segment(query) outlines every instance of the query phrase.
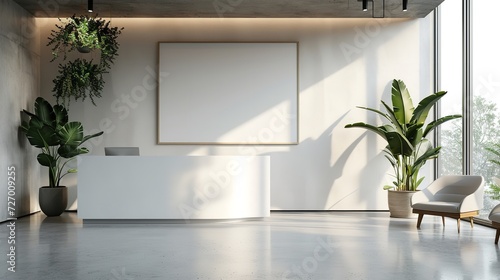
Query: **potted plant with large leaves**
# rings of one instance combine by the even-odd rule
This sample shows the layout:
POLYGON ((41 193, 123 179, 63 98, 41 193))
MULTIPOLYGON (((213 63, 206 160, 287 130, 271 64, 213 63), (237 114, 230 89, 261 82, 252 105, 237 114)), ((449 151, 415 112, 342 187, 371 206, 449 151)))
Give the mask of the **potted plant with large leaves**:
POLYGON ((453 115, 445 116, 430 122, 426 123, 430 111, 447 92, 441 91, 430 95, 421 100, 415 109, 408 89, 403 81, 394 79, 392 83, 392 107, 381 101, 386 113, 376 109, 363 107, 358 107, 378 114, 388 122, 380 126, 376 126, 361 122, 346 125, 345 128, 362 128, 374 132, 386 141, 385 156, 393 167, 395 180, 392 185, 383 186, 388 190, 389 208, 392 217, 411 217, 411 209, 409 200, 424 178, 419 176, 419 171, 428 160, 437 158, 441 147, 434 147, 430 140, 426 138, 428 134, 441 124, 454 119, 461 118, 461 115, 453 115))
POLYGON ((77 155, 84 154, 90 151, 81 145, 89 139, 100 136, 103 132, 85 136, 82 123, 75 121, 69 122, 67 110, 61 105, 52 106, 48 101, 39 96, 35 101, 34 110, 34 114, 24 109, 23 112, 29 117, 29 121, 23 121, 21 125, 21 129, 25 134, 30 144, 35 147, 41 149, 41 153, 37 157, 37 161, 43 166, 48 167, 49 175, 49 185, 39 188, 39 201, 41 209, 47 216, 58 216, 67 208, 67 188, 60 185, 61 180, 66 174, 78 172, 77 170, 67 168, 67 163, 77 155))

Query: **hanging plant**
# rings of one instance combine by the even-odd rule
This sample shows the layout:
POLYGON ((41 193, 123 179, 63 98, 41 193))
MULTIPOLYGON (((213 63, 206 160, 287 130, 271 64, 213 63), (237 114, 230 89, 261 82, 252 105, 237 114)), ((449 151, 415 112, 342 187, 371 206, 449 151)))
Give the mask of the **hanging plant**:
POLYGON ((64 62, 67 58, 68 54, 76 50, 80 52, 90 52, 94 50, 100 50, 100 58, 98 63, 79 58, 73 61, 66 62, 66 64, 59 64, 58 76, 53 80, 54 84, 53 91, 58 103, 60 99, 69 106, 70 97, 74 97, 75 100, 82 99, 82 101, 89 97, 94 105, 96 105, 94 98, 100 98, 104 85, 104 81, 102 74, 109 72, 116 56, 118 55, 119 44, 116 40, 124 28, 110 27, 110 22, 96 17, 91 17, 84 15, 77 17, 74 15, 65 22, 59 19, 62 25, 56 25, 57 29, 51 32, 47 46, 52 46, 52 62, 62 55, 64 62))
POLYGON ((53 90, 54 95, 57 99, 57 104, 61 99, 63 104, 69 105, 69 99, 73 96, 76 101, 81 98, 83 102, 88 97, 90 98, 92 103, 96 106, 94 98, 100 98, 104 85, 104 81, 102 75, 107 72, 101 67, 99 65, 81 58, 71 61, 65 64, 59 64, 58 76, 53 80, 54 86, 53 90))
POLYGON ((53 57, 51 61, 53 61, 63 54, 63 60, 66 60, 68 53, 77 50, 81 52, 88 52, 92 50, 101 50, 100 63, 102 67, 109 69, 115 58, 118 54, 119 44, 116 40, 124 28, 110 27, 110 22, 96 17, 91 17, 84 15, 77 17, 74 15, 65 22, 59 18, 62 25, 56 25, 57 29, 51 32, 47 46, 52 46, 52 53, 53 57))

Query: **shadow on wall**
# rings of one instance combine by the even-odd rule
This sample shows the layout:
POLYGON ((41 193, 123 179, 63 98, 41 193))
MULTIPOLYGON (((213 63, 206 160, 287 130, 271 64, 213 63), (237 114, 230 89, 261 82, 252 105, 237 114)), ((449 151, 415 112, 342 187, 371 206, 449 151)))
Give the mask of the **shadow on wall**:
MULTIPOLYGON (((309 138, 303 141, 297 146, 291 148, 292 152, 276 152, 264 154, 271 156, 272 184, 271 192, 272 202, 272 209, 289 209, 291 205, 303 205, 303 210, 312 209, 318 209, 316 205, 324 205, 324 210, 332 210, 338 204, 354 195, 360 195, 356 199, 365 204, 370 209, 376 208, 377 186, 372 186, 378 179, 367 176, 362 177, 351 185, 339 185, 335 186, 335 182, 342 176, 347 162, 361 141, 368 135, 364 134, 351 143, 336 159, 332 158, 332 147, 335 143, 332 132, 336 127, 344 125, 342 121, 348 113, 347 111, 316 139, 309 138), (294 186, 284 185, 273 178, 290 178, 292 175, 294 179, 294 186), (338 188, 348 188, 351 190, 333 190, 334 186, 338 188), (332 193, 341 193, 340 197, 331 197, 332 193)), ((362 175, 369 170, 372 174, 374 169, 377 174, 384 175, 387 167, 378 163, 376 154, 373 160, 366 163, 361 172, 362 175)), ((375 147, 377 142, 371 141, 375 147)))
MULTIPOLYGON (((22 111, 19 111, 19 123, 16 122, 12 127, 14 133, 10 133, 9 136, 3 139, 11 138, 7 142, 12 144, 3 156, 7 159, 9 159, 8 165, 15 167, 14 173, 15 183, 15 190, 16 200, 15 207, 16 217, 23 216, 39 210, 38 197, 38 190, 42 183, 39 178, 42 169, 37 160, 37 155, 39 154, 40 150, 31 146, 19 126, 22 120, 24 120, 22 111)), ((14 108, 18 106, 11 106, 14 108)))

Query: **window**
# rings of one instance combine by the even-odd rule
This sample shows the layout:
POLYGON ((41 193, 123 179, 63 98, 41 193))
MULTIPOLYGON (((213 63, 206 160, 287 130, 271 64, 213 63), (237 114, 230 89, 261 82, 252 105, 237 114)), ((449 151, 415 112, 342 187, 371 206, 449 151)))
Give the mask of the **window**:
MULTIPOLYGON (((440 36, 440 62, 440 86, 439 90, 447 90, 447 94, 440 103, 440 112, 442 116, 462 113, 462 46, 462 6, 461 1, 444 1, 440 7, 440 28, 439 32, 440 36)), ((442 148, 440 153, 439 175, 463 174, 462 155, 462 119, 457 119, 443 124, 440 128, 440 144, 442 148)))
POLYGON ((489 0, 474 0, 472 10, 472 84, 472 90, 471 94, 472 100, 472 163, 471 167, 474 174, 482 175, 486 179, 484 208, 480 216, 486 218, 489 213, 494 206, 499 203, 498 198, 500 194, 494 185, 493 177, 500 177, 500 165, 493 164, 489 159, 500 159, 488 150, 488 148, 494 148, 494 144, 500 144, 500 74, 498 66, 500 62, 500 44, 496 38, 492 33, 484 30, 491 30, 491 26, 500 23, 496 12, 500 5, 499 1, 489 0))
POLYGON ((494 177, 500 177, 500 166, 491 162, 492 159, 500 160, 490 149, 497 149, 500 153, 500 147, 495 147, 495 144, 500 144, 500 72, 497 65, 500 61, 499 44, 491 32, 483 32, 492 28, 499 20, 495 15, 496 8, 500 8, 500 2, 491 0, 444 1, 440 8, 439 22, 440 30, 439 42, 440 48, 440 89, 449 91, 445 98, 446 102, 441 102, 441 114, 446 115, 460 112, 471 119, 471 130, 466 130, 462 121, 457 120, 442 125, 440 133, 440 143, 442 147, 439 165, 439 175, 468 173, 482 176, 486 179, 484 207, 479 218, 486 218, 492 207, 500 202, 500 187, 495 184, 494 177), (464 49, 470 52, 471 61, 470 65, 463 63, 463 39, 469 40, 470 49, 464 49), (464 156, 463 149, 464 142, 463 131, 468 131, 469 135, 464 137, 471 140, 465 142, 470 153, 464 156), (470 15, 463 12, 463 3, 470 2, 472 7, 470 15), (470 28, 462 29, 462 21, 467 19, 470 23, 470 28), (467 79, 471 86, 469 91, 463 85, 463 79, 467 79), (464 159, 469 161, 469 167, 465 168, 464 159), (463 75, 469 71, 470 75, 463 75))

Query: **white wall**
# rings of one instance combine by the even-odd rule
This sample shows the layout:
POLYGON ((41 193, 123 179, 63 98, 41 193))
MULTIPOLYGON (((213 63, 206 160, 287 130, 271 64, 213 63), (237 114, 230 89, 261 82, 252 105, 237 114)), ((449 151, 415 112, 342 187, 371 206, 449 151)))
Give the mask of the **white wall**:
POLYGON ((15 208, 15 216, 21 216, 38 210, 38 189, 40 185, 39 167, 36 158, 36 150, 32 148, 18 128, 20 124, 21 110, 26 109, 32 110, 34 101, 39 91, 39 34, 35 19, 15 3, 9 0, 0 0, 0 117, 0 222, 12 216, 7 211, 8 206, 15 208), (7 205, 8 188, 8 181, 15 182, 15 205, 7 205), (15 181, 8 178, 8 168, 15 172, 15 181))
MULTIPOLYGON (((386 194, 381 187, 392 180, 387 174, 390 169, 381 152, 385 144, 378 138, 361 130, 343 128, 345 124, 358 121, 374 121, 379 119, 354 106, 378 107, 381 98, 389 101, 391 80, 398 77, 406 82, 416 101, 432 92, 432 15, 424 19, 409 20, 367 19, 112 19, 113 25, 126 27, 119 41, 121 45, 120 54, 110 74, 106 76, 106 87, 96 108, 89 102, 72 102, 69 117, 83 121, 86 130, 105 130, 104 137, 91 143, 93 154, 102 155, 104 146, 140 146, 142 155, 271 155, 271 209, 306 209, 367 210, 387 209, 386 194), (157 124, 156 89, 153 82, 157 79, 157 41, 299 41, 299 145, 285 146, 209 146, 157 145, 157 124)), ((51 63, 49 47, 41 47, 41 85, 44 96, 51 96, 52 80, 56 76, 57 64, 51 63)), ((46 38, 58 19, 39 19, 42 39, 46 38)), ((74 177, 66 181, 73 189, 76 181, 74 177)), ((160 82, 168 82, 168 76, 160 75, 160 82)))

